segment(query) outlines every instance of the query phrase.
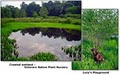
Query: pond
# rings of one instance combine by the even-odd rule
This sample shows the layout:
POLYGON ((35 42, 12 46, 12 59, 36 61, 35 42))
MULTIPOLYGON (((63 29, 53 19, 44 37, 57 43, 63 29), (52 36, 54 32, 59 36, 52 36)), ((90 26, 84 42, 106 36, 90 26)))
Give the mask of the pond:
POLYGON ((27 29, 16 31, 18 32, 12 32, 9 37, 11 39, 15 39, 16 41, 17 46, 18 46, 17 50, 19 53, 19 57, 24 57, 31 56, 39 52, 49 52, 55 55, 60 59, 58 60, 65 60, 67 61, 72 60, 69 56, 69 55, 65 53, 65 52, 61 50, 63 46, 64 47, 68 47, 78 45, 80 44, 81 36, 81 35, 80 31, 67 29, 57 28, 27 28, 27 29))

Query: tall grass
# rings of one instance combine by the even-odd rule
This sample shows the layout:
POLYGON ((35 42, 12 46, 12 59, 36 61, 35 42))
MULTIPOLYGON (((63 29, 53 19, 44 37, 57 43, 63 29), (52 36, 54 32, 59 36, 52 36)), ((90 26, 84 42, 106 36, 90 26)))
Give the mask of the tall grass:
POLYGON ((38 23, 43 22, 56 23, 62 23, 66 24, 67 23, 68 24, 81 25, 80 19, 70 18, 65 18, 53 17, 49 17, 47 18, 2 18, 2 23, 13 22, 33 22, 38 23))
POLYGON ((72 64, 72 69, 75 70, 118 70, 118 41, 113 39, 112 41, 111 39, 109 40, 104 41, 104 43, 101 48, 98 49, 101 54, 103 55, 104 59, 104 61, 100 63, 96 63, 94 60, 91 50, 92 46, 92 43, 86 40, 83 41, 82 46, 82 61, 73 61, 72 64))
POLYGON ((45 52, 40 52, 36 54, 28 57, 21 57, 15 58, 17 57, 11 57, 11 61, 57 61, 58 59, 56 56, 48 52, 44 53, 45 52))

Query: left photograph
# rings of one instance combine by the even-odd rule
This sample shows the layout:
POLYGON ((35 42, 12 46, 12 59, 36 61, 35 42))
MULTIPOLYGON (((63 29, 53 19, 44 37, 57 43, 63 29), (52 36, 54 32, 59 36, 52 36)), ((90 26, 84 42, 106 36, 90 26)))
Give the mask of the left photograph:
POLYGON ((42 1, 41 0, 39 1, 13 1, 2 1, 1 4, 1 61, 70 61, 74 60, 77 61, 81 60, 81 13, 81 0, 74 1, 66 1, 62 0, 58 1, 57 0, 49 1, 50 0, 42 1))

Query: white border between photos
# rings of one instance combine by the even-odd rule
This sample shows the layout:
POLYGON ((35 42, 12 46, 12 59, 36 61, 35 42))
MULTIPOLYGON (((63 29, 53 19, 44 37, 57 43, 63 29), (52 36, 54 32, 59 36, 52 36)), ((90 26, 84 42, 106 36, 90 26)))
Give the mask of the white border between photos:
MULTIPOLYGON (((84 71, 89 72, 89 70, 85 71, 87 70, 76 70, 78 71, 72 70, 71 66, 73 65, 71 65, 72 63, 68 61, 65 61, 61 62, 63 61, 58 62, 60 61, 54 62, 37 62, 39 61, 35 62, 6 62, 0 61, 0 74, 3 75, 22 75, 20 74, 29 75, 38 75, 36 74, 43 75, 49 75, 47 74, 52 75, 82 75, 84 71), (66 66, 69 68, 67 69, 25 69, 22 67, 16 67, 12 66, 14 67, 9 66, 9 63, 14 63, 12 64, 17 63, 26 63, 30 64, 28 63, 32 64, 31 63, 42 66, 47 66, 45 65, 50 66, 66 66)), ((95 9, 99 8, 100 10, 100 8, 103 9, 118 9, 120 10, 120 0, 82 0, 82 8, 85 9, 95 9)), ((107 70, 109 71, 109 75, 120 75, 120 71, 118 70, 114 71, 116 70, 107 70)), ((99 70, 100 72, 104 72, 104 70, 99 70)), ((33 0, 31 1, 35 1, 37 0, 33 0)), ((5 0, 8 1, 10 0, 5 0)), ((120 29, 120 24, 119 27, 120 29)), ((120 50, 119 53, 120 55, 120 50)), ((119 12, 120 15, 120 11, 119 12)), ((120 16, 118 17, 120 18, 120 16)), ((119 20, 120 23, 120 19, 119 20)), ((120 40, 120 37, 119 38, 120 40)), ((120 60, 119 61, 120 63, 120 60)))

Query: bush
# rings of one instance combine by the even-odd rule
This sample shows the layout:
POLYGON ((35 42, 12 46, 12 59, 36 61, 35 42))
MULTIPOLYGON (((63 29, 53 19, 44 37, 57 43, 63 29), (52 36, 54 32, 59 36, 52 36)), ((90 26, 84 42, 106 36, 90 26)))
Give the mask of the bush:
POLYGON ((60 14, 59 17, 64 18, 64 15, 62 14, 60 14))
POLYGON ((80 14, 65 14, 65 18, 71 17, 70 18, 80 19, 80 17, 81 19, 80 14))
POLYGON ((45 53, 41 52, 43 53, 38 53, 30 57, 30 60, 35 61, 53 61, 57 60, 56 56, 50 53, 45 53))
POLYGON ((75 61, 81 61, 81 45, 79 44, 80 45, 68 47, 64 48, 61 49, 64 50, 65 53, 70 55, 68 56, 70 57, 75 61))
POLYGON ((1 60, 4 61, 10 61, 14 58, 12 57, 16 57, 14 54, 14 49, 15 51, 16 47, 14 43, 15 43, 15 40, 11 40, 3 36, 2 35, 1 42, 1 60))
POLYGON ((80 19, 74 19, 76 20, 72 20, 72 24, 79 25, 81 25, 80 19))
POLYGON ((64 22, 65 23, 71 23, 72 22, 71 18, 67 18, 64 22))

